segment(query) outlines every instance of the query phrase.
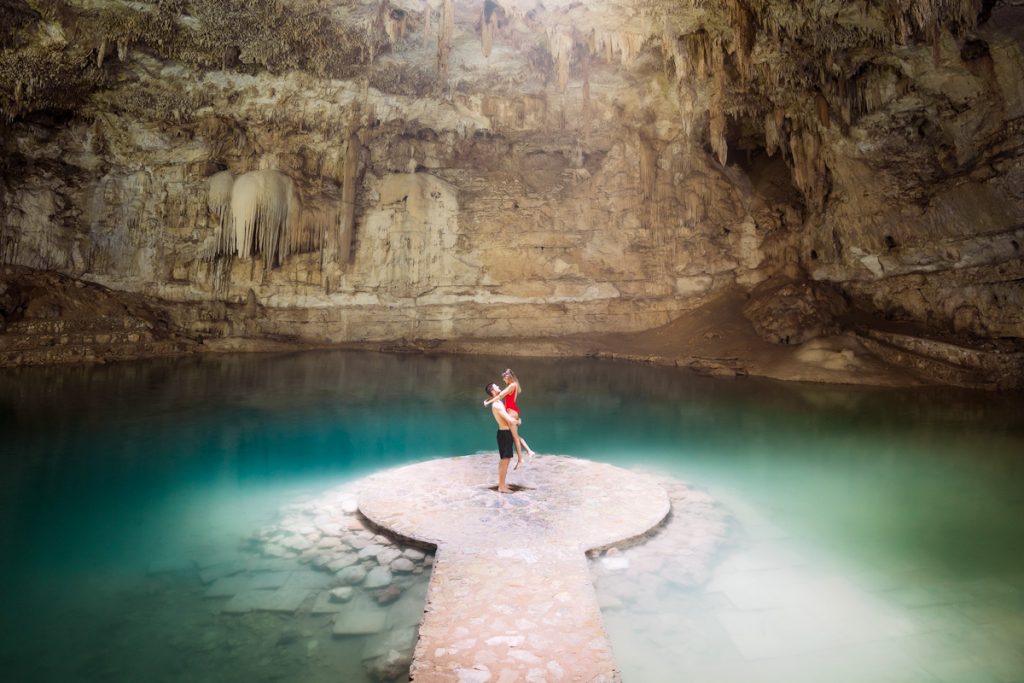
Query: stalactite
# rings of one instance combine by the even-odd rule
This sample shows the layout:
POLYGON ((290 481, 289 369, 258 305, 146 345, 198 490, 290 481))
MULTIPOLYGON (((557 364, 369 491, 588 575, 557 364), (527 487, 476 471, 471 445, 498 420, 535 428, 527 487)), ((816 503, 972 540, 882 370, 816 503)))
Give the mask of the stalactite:
POLYGON ((361 142, 354 132, 349 134, 342 172, 342 183, 341 204, 337 253, 335 257, 338 264, 346 264, 349 259, 354 227, 356 196, 356 186, 358 179, 359 158, 361 153, 361 142))
POLYGON ((770 156, 774 156, 779 147, 780 137, 780 129, 776 122, 776 118, 773 112, 768 112, 764 118, 765 148, 766 153, 770 156))
POLYGON ((590 80, 589 76, 590 72, 590 60, 589 56, 584 56, 582 60, 582 74, 583 78, 581 111, 582 119, 582 131, 584 140, 589 139, 591 121, 590 80))
POLYGON ((653 144, 644 139, 642 135, 637 135, 637 145, 639 153, 639 168, 641 197, 645 202, 649 202, 653 199, 655 190, 657 167, 657 151, 653 144))
POLYGON ((498 22, 497 5, 489 0, 484 0, 481 11, 481 32, 482 52, 484 57, 489 57, 493 46, 494 34, 496 30, 498 22))
POLYGON ((751 77, 751 65, 750 58, 756 37, 753 15, 745 0, 729 0, 730 21, 733 29, 737 66, 742 79, 749 81, 751 77))
POLYGON ((588 48, 591 53, 609 63, 617 62, 626 65, 632 64, 639 55, 647 36, 642 34, 623 31, 606 31, 595 29, 588 34, 586 42, 588 48))
POLYGON ((823 157, 821 140, 817 133, 807 127, 790 135, 789 146, 791 151, 794 183, 807 199, 810 206, 820 208, 824 200, 827 168, 823 157))
POLYGON ((340 211, 337 207, 337 196, 332 200, 328 197, 326 207, 322 204, 302 206, 298 201, 291 220, 297 220, 296 224, 290 223, 288 253, 306 253, 324 250, 328 233, 339 224, 340 211))
POLYGON ((443 0, 439 34, 438 35, 438 51, 437 62, 438 80, 442 85, 446 85, 448 80, 449 57, 452 45, 452 40, 454 29, 454 0, 443 0))
POLYGON ((824 96, 819 92, 815 94, 815 107, 819 123, 826 129, 830 127, 830 115, 828 102, 824 96))
POLYGON ((424 12, 423 10, 424 20, 424 25, 422 37, 422 44, 425 48, 429 43, 430 39, 430 35, 432 31, 432 17, 433 13, 428 0, 423 0, 424 12))
POLYGON ((232 190, 231 211, 233 217, 235 249, 238 256, 245 257, 261 254, 267 268, 273 268, 286 256, 290 240, 289 231, 297 204, 291 179, 278 171, 271 170, 250 171, 237 177, 232 190))
POLYGON ((556 67, 558 88, 562 92, 566 91, 570 72, 570 64, 574 43, 572 37, 561 29, 556 29, 548 33, 549 45, 549 50, 556 67))
POLYGON ((105 36, 101 41, 98 50, 97 55, 97 59, 96 63, 98 68, 102 68, 108 44, 107 38, 105 36))
POLYGON ((234 253, 235 249, 234 236, 234 223, 231 212, 231 199, 234 182, 234 177, 230 171, 222 171, 210 177, 208 189, 208 206, 210 210, 218 219, 216 250, 211 256, 234 253))
POLYGON ((726 86, 725 81, 724 49, 719 40, 713 47, 711 55, 712 59, 711 69, 712 73, 712 82, 709 107, 709 135, 711 146, 719 162, 724 165, 728 155, 728 145, 726 139, 726 117, 724 109, 725 90, 726 86))
POLYGON ((391 13, 390 0, 379 0, 374 27, 378 33, 382 32, 387 36, 389 44, 395 44, 397 37, 397 28, 395 23, 390 16, 391 13))

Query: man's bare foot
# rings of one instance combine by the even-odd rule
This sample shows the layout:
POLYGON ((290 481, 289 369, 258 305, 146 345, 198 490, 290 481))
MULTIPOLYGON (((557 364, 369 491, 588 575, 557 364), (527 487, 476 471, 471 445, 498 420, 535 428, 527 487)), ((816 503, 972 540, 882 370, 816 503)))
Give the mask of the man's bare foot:
POLYGON ((512 490, 506 487, 504 488, 499 488, 496 490, 500 493, 512 493, 512 490))

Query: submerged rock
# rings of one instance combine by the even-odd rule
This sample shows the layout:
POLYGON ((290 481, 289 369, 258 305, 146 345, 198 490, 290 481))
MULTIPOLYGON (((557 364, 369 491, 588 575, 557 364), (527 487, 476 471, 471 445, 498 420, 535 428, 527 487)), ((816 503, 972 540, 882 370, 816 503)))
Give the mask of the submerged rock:
POLYGON ((345 586, 350 586, 362 583, 368 574, 367 570, 362 566, 354 565, 345 568, 337 572, 335 576, 339 583, 345 586))
POLYGON ((378 588, 386 586, 392 582, 393 578, 391 571, 385 567, 378 566, 372 569, 366 577, 364 585, 368 588, 378 588))
POLYGON ((415 571, 416 565, 411 560, 406 557, 398 557, 390 563, 390 570, 397 573, 409 573, 415 571))

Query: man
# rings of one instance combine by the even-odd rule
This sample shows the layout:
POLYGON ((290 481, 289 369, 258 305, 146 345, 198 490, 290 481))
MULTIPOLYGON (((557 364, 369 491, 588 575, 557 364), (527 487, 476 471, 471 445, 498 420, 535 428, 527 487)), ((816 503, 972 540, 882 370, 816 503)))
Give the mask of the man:
MULTIPOLYGON (((491 405, 492 413, 498 425, 497 440, 499 455, 499 470, 498 493, 509 493, 513 492, 506 486, 506 479, 509 463, 515 451, 513 435, 511 429, 511 425, 518 425, 519 421, 509 413, 501 401, 494 401, 491 405)), ((485 390, 489 396, 494 397, 501 392, 497 384, 491 383, 486 386, 485 390)))

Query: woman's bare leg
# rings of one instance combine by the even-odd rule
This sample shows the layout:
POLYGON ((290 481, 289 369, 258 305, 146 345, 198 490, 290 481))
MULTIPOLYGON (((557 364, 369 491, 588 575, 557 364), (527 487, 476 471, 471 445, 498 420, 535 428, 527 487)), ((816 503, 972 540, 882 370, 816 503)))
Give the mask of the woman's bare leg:
MULTIPOLYGON (((531 458, 535 455, 534 451, 530 448, 524 439, 518 433, 518 425, 512 428, 516 446, 520 454, 522 449, 526 450, 528 456, 531 458)), ((519 413, 516 411, 509 411, 512 415, 521 421, 519 413)))
MULTIPOLYGON (((519 443, 519 425, 509 425, 509 427, 512 431, 512 442, 515 443, 515 465, 512 469, 517 470, 522 463, 522 447, 519 443)), ((509 411, 510 415, 518 420, 520 415, 514 411, 509 411)))

